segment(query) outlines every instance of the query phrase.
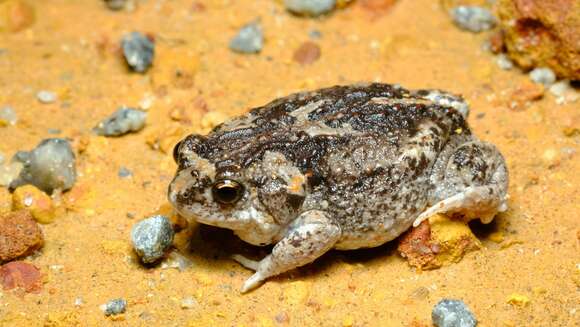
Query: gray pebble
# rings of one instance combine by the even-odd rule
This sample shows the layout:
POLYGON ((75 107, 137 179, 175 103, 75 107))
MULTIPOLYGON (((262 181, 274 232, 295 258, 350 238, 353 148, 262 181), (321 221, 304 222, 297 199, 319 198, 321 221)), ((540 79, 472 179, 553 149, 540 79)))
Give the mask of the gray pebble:
POLYGON ((50 128, 46 131, 50 134, 59 134, 63 132, 59 129, 50 128))
POLYGON ((31 184, 48 193, 52 193, 53 190, 58 189, 65 191, 72 188, 76 180, 75 156, 68 141, 60 138, 51 138, 42 140, 37 147, 30 152, 20 151, 14 156, 14 160, 21 162, 24 165, 18 177, 10 183, 10 189, 14 189, 22 185, 31 184))
POLYGON ((496 25, 496 19, 491 12, 487 9, 481 7, 475 6, 459 6, 452 9, 451 12, 452 17, 455 24, 462 29, 476 33, 479 32, 491 29, 496 25))
POLYGON ((136 72, 142 73, 146 72, 153 63, 154 55, 154 44, 151 40, 141 33, 137 32, 131 32, 131 33, 123 37, 121 45, 122 47, 123 53, 127 63, 132 70, 136 72))
POLYGON ((530 78, 533 82, 543 84, 547 86, 553 84, 556 80, 556 76, 554 72, 549 68, 545 67, 538 67, 529 72, 529 76, 530 78))
POLYGON ((432 319, 435 326, 440 327, 474 327, 477 325, 477 321, 467 306, 460 300, 448 299, 444 299, 435 305, 432 312, 432 319))
POLYGON ((238 31, 237 35, 232 38, 229 44, 229 48, 233 51, 241 53, 257 53, 261 51, 263 47, 264 40, 262 27, 259 22, 252 22, 244 26, 238 31))
POLYGON ((513 63, 506 54, 499 54, 496 59, 496 62, 499 67, 504 70, 510 70, 512 69, 514 65, 513 63))
POLYGON ((132 132, 136 132, 140 130, 144 127, 147 116, 147 113, 133 108, 121 108, 99 123, 94 129, 95 133, 102 136, 120 136, 132 132))
POLYGON ((100 307, 103 311, 106 316, 114 315, 124 313, 126 310, 127 305, 127 301, 121 298, 117 299, 114 299, 108 302, 100 307))
POLYGON ((161 258, 172 244, 174 235, 171 223, 167 217, 159 215, 156 215, 136 223, 132 229, 131 236, 134 249, 144 263, 153 263, 161 258))
POLYGON ((11 125, 15 125, 17 123, 18 119, 16 114, 13 108, 9 106, 5 106, 0 109, 0 125, 7 124, 11 125))
POLYGON ((41 103, 45 104, 49 104, 55 102, 57 99, 57 97, 55 93, 50 91, 42 90, 37 93, 37 98, 41 103))
POLYGON ((296 14, 302 15, 313 16, 318 16, 327 13, 331 11, 335 8, 336 4, 336 0, 285 0, 284 2, 286 9, 296 14))
POLYGON ((118 176, 121 178, 131 177, 133 175, 132 171, 125 167, 120 167, 118 172, 118 176))
POLYGON ((106 5, 108 9, 113 10, 115 11, 124 9, 125 8, 127 4, 127 0, 104 0, 106 5))
POLYGON ((321 32, 318 30, 314 29, 310 31, 309 32, 308 34, 311 39, 321 39, 322 37, 322 32, 321 32))

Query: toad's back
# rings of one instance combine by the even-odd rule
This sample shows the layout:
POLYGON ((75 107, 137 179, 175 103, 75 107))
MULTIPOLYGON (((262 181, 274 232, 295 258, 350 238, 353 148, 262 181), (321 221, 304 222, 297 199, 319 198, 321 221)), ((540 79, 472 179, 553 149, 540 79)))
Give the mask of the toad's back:
POLYGON ((342 225, 343 237, 336 247, 351 248, 381 244, 399 235, 428 204, 429 178, 431 169, 451 136, 459 134, 464 139, 471 136, 461 113, 450 106, 442 106, 430 100, 428 91, 410 91, 388 84, 366 84, 368 85, 340 86, 292 95, 272 102, 215 128, 198 149, 198 154, 216 164, 216 168, 230 169, 235 166, 242 170, 261 160, 267 151, 280 153, 308 177, 308 195, 303 210, 318 209, 322 206, 342 225))

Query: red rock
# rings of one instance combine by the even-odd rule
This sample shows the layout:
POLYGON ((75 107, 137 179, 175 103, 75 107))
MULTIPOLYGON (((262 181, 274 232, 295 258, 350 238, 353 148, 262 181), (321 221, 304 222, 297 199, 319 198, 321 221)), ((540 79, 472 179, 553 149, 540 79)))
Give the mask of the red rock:
POLYGON ((403 257, 407 259, 410 265, 418 267, 423 267, 435 259, 435 254, 430 243, 431 232, 428 220, 424 220, 417 228, 412 228, 405 234, 402 237, 399 241, 398 250, 403 257))
POLYGON ((302 44, 295 52, 293 58, 294 60, 302 65, 308 65, 313 63, 319 59, 321 52, 320 48, 317 44, 313 42, 307 41, 302 44))
POLYGON ((0 216, 0 263, 13 260, 19 257, 28 255, 43 245, 43 236, 41 231, 36 222, 28 211, 23 210, 7 213, 0 216))
POLYGON ((508 53, 515 62, 525 69, 531 69, 535 67, 549 67, 561 78, 580 80, 580 1, 576 0, 500 0, 497 4, 497 12, 500 22, 501 29, 505 35, 504 39, 508 53))
POLYGON ((3 287, 4 290, 9 290, 19 288, 23 290, 27 293, 39 293, 42 288, 42 275, 39 269, 33 265, 22 261, 12 261, 0 267, 0 283, 3 287))

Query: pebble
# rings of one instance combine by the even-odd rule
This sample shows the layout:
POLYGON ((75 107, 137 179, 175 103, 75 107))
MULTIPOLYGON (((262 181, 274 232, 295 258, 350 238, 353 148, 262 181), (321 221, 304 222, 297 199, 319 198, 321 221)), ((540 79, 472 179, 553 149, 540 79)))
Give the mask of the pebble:
POLYGON ((123 37, 121 45, 126 62, 133 71, 140 73, 145 73, 152 65, 155 53, 155 47, 153 42, 146 36, 139 32, 131 32, 131 33, 123 37))
POLYGON ((499 67, 504 70, 511 70, 514 66, 514 65, 510 58, 505 54, 499 54, 496 59, 496 62, 499 67))
POLYGON ((444 299, 435 305, 432 312, 432 319, 435 326, 440 327, 474 327, 477 325, 477 321, 467 306, 460 300, 448 299, 444 299))
POLYGON ((125 178, 130 177, 133 175, 132 171, 125 167, 120 167, 118 172, 118 176, 121 178, 125 178))
POLYGON ((133 2, 132 1, 126 0, 104 0, 105 3, 108 9, 115 11, 122 10, 126 8, 130 8, 130 7, 135 5, 131 3, 133 2))
POLYGON ((35 265, 20 261, 14 261, 0 266, 0 283, 5 290, 9 290, 17 288, 24 290, 27 293, 39 293, 42 289, 42 275, 39 269, 35 265))
POLYGON ((0 216, 0 263, 10 261, 20 257, 25 256, 30 254, 42 246, 44 242, 42 232, 28 211, 22 210, 6 213, 0 216))
POLYGON ((119 299, 114 299, 105 304, 101 305, 100 307, 106 316, 115 315, 123 313, 126 311, 127 303, 127 301, 121 298, 117 298, 119 299))
POLYGON ((323 35, 322 32, 316 29, 314 29, 309 31, 308 36, 312 39, 321 39, 323 35))
POLYGON ((121 108, 102 121, 93 129, 96 134, 103 136, 120 136, 132 132, 136 132, 142 129, 145 125, 147 113, 133 108, 121 108))
POLYGON ((28 210, 32 216, 38 223, 47 224, 53 222, 56 216, 56 212, 51 197, 34 186, 32 185, 24 185, 15 189, 12 196, 12 210, 28 210))
POLYGON ((13 108, 9 106, 5 106, 0 109, 0 127, 6 126, 9 125, 14 125, 17 123, 18 119, 16 114, 13 108))
POLYGON ((536 83, 542 84, 546 86, 548 86, 552 84, 556 81, 556 76, 554 72, 549 68, 545 67, 538 67, 529 72, 529 76, 532 81, 536 83))
POLYGON ((491 12, 487 9, 481 7, 475 6, 459 6, 452 9, 451 12, 452 17, 455 24, 462 29, 472 32, 477 33, 483 31, 492 29, 496 24, 496 19, 491 12))
POLYGON ((183 298, 180 305, 182 309, 191 309, 195 307, 198 303, 193 297, 187 297, 183 298))
POLYGON ((54 189, 59 189, 63 191, 69 190, 74 185, 76 178, 75 156, 68 141, 60 138, 49 138, 41 141, 36 148, 29 152, 21 151, 15 155, 15 159, 23 163, 23 167, 18 177, 10 183, 10 188, 13 190, 22 185, 31 184, 47 193, 52 193, 54 189))
POLYGON ((336 6, 336 0, 285 0, 284 3, 286 9, 293 13, 301 15, 312 16, 318 16, 329 12, 333 10, 336 6))
POLYGON ((302 44, 294 53, 293 58, 294 60, 302 65, 309 65, 313 63, 319 59, 321 55, 321 49, 317 44, 313 42, 307 41, 302 44))
POLYGON ((57 95, 53 92, 44 90, 42 90, 37 93, 37 98, 41 103, 46 104, 54 103, 57 99, 57 95))
POLYGON ((134 225, 131 234, 133 246, 143 263, 152 263, 160 259, 171 245, 173 241, 174 233, 170 220, 166 216, 157 215, 143 220, 134 225))
POLYGON ((229 48, 234 52, 243 53, 249 54, 258 53, 262 50, 264 41, 263 31, 261 26, 259 22, 253 22, 243 26, 238 32, 237 35, 232 38, 229 44, 229 48))

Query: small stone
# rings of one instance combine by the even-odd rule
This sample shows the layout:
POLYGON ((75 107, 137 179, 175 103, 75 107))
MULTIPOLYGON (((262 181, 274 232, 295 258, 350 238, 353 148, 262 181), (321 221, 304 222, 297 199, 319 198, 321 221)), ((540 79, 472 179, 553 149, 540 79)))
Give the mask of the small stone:
POLYGON ((13 210, 28 210, 36 221, 43 224, 47 224, 53 222, 56 216, 55 208, 52 201, 51 197, 34 186, 32 185, 24 185, 15 189, 13 193, 12 206, 13 210))
POLYGON ((9 126, 7 125, 12 125, 12 126, 16 124, 18 120, 17 116, 13 108, 9 106, 5 106, 0 109, 0 127, 9 126))
POLYGON ((336 0, 285 0, 284 3, 286 9, 295 14, 309 16, 317 16, 328 13, 333 10, 336 6, 336 0))
POLYGON ((195 307, 198 303, 193 297, 186 297, 182 299, 180 307, 183 309, 191 309, 195 307))
POLYGON ((41 103, 46 104, 54 103, 57 99, 57 95, 53 92, 44 90, 42 90, 37 93, 37 98, 41 103))
POLYGON ((462 29, 472 32, 476 33, 487 30, 492 29, 496 24, 496 19, 491 12, 487 9, 482 7, 474 6, 459 6, 451 9, 451 15, 455 24, 462 29))
POLYGON ((504 70, 510 70, 512 69, 514 65, 513 63, 506 54, 499 54, 496 59, 496 62, 499 67, 504 70))
POLYGON ((67 140, 58 138, 43 139, 34 150, 29 152, 21 151, 14 157, 23 163, 23 167, 18 178, 11 182, 10 187, 13 190, 22 185, 31 184, 45 192, 52 193, 54 189, 59 189, 63 191, 69 190, 74 184, 76 180, 76 176, 75 157, 71 147, 67 140))
POLYGON ((93 129, 96 134, 103 136, 120 136, 132 132, 136 132, 142 129, 145 125, 147 113, 140 110, 129 108, 121 108, 102 121, 93 129))
POLYGON ((118 176, 121 178, 125 178, 130 177, 133 175, 132 171, 125 167, 120 167, 118 172, 118 176))
POLYGON ((184 271, 193 265, 193 262, 188 258, 182 255, 176 251, 172 251, 168 256, 168 257, 165 263, 164 261, 161 266, 162 269, 167 269, 172 268, 177 269, 180 271, 184 271))
POLYGON ((40 293, 42 286, 42 275, 39 269, 35 265, 20 261, 14 261, 0 266, 0 283, 3 287, 4 290, 11 290, 17 288, 24 290, 27 293, 40 293))
POLYGON ((264 41, 263 31, 261 26, 259 22, 253 22, 243 26, 238 32, 237 35, 232 38, 229 44, 229 48, 233 51, 240 53, 252 54, 253 53, 258 53, 262 50, 264 41))
POLYGON ((76 307, 80 307, 82 306, 84 302, 82 298, 80 297, 76 297, 78 298, 75 298, 74 302, 74 306, 76 307))
POLYGON ((131 234, 133 246, 143 263, 152 263, 158 260, 162 257, 172 244, 174 235, 174 232, 171 224, 168 218, 163 216, 157 215, 141 221, 134 225, 131 234))
POLYGON ((132 0, 104 0, 105 3, 108 9, 115 11, 123 10, 124 9, 128 9, 128 10, 132 9, 135 5, 132 0))
POLYGON ((313 42, 307 41, 302 44, 294 53, 293 57, 294 61, 295 61, 302 65, 309 65, 313 63, 319 59, 321 55, 321 49, 317 44, 313 42))
POLYGON ((29 212, 23 210, 7 213, 0 216, 0 263, 10 261, 30 254, 42 246, 44 242, 42 232, 37 224, 34 220, 29 212))
POLYGON ((532 70, 529 74, 530 79, 534 82, 548 86, 552 84, 556 81, 556 76, 554 72, 549 68, 545 67, 540 67, 532 70))
POLYGON ((309 31, 308 36, 312 39, 321 39, 322 37, 322 33, 318 30, 314 29, 309 31))
POLYGON ((477 321, 467 306, 460 300, 448 299, 444 299, 435 305, 432 312, 432 319, 435 326, 440 327, 474 327, 477 325, 477 321))
POLYGON ((524 295, 515 293, 514 293, 507 297, 506 302, 512 305, 518 306, 520 307, 524 307, 528 305, 530 301, 528 297, 524 295))
POLYGON ((140 73, 144 73, 149 69, 153 62, 155 51, 155 45, 149 38, 139 32, 133 32, 123 37, 121 45, 126 62, 133 71, 140 73))
POLYGON ((106 316, 115 315, 123 313, 126 311, 127 303, 127 301, 121 298, 117 299, 114 299, 105 304, 101 305, 100 307, 106 316))

